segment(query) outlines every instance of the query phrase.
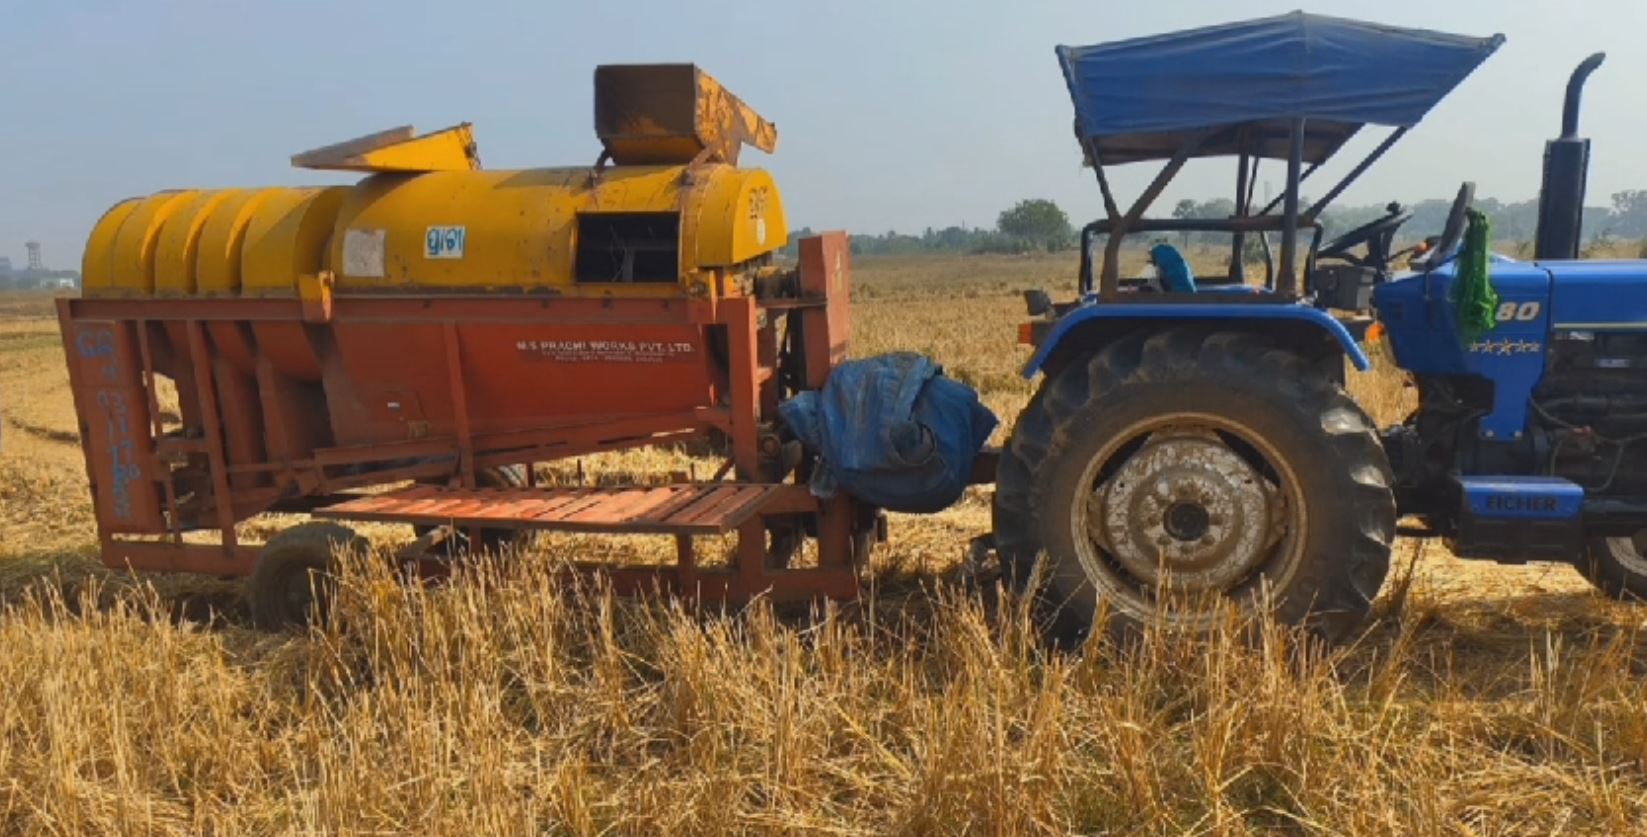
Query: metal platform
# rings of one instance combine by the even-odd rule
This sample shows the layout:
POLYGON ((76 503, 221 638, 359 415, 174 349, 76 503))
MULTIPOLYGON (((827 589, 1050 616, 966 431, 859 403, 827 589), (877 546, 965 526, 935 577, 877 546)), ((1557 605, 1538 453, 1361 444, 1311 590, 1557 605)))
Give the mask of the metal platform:
POLYGON ((654 487, 582 488, 458 488, 422 486, 345 501, 312 512, 317 517, 433 525, 448 524, 461 527, 518 528, 594 532, 621 532, 688 535, 730 532, 770 504, 795 491, 795 486, 779 484, 726 483, 680 483, 654 487))

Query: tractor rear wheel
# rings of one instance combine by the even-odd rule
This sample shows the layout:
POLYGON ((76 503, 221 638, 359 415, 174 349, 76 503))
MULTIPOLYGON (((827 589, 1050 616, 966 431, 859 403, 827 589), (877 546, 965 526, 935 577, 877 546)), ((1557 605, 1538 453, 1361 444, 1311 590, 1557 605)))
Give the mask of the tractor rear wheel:
POLYGON ((1588 541, 1585 559, 1580 564, 1581 573, 1595 586, 1611 598, 1647 601, 1647 530, 1632 537, 1597 538, 1588 541))
POLYGON ((337 551, 365 552, 369 544, 350 528, 331 522, 309 522, 286 529, 269 540, 261 551, 244 591, 254 623, 263 630, 276 631, 307 625, 315 614, 324 612, 334 588, 337 551))
POLYGON ((1337 384, 1301 358, 1254 333, 1176 328, 1123 339, 1051 373, 1020 416, 1000 463, 994 510, 995 542, 1008 577, 1022 585, 1031 580, 1037 561, 1046 561, 1035 594, 1049 638, 1062 645, 1078 644, 1091 630, 1102 599, 1112 632, 1125 636, 1152 622, 1197 631, 1216 628, 1216 616, 1203 607, 1177 607, 1214 595, 1232 598, 1245 613, 1267 606, 1281 623, 1302 624, 1326 639, 1339 638, 1364 619, 1387 573, 1396 517, 1389 467, 1371 421, 1337 384))

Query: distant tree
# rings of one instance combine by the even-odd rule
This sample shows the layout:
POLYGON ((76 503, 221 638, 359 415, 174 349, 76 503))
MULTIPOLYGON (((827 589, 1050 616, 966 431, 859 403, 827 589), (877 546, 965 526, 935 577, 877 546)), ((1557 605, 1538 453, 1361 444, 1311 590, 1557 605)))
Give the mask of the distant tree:
MULTIPOLYGON (((1000 215, 997 228, 973 228, 965 226, 925 227, 919 236, 890 231, 877 235, 861 231, 851 235, 852 253, 866 255, 912 255, 922 253, 1017 253, 1066 247, 1074 244, 1074 232, 1065 213, 1050 200, 1023 200, 1000 215)), ((1647 239, 1647 190, 1625 190, 1612 195, 1611 207, 1585 206, 1583 224, 1586 241, 1612 239, 1611 247, 1622 241, 1647 239)), ((1474 205, 1490 217, 1497 250, 1529 257, 1532 250, 1519 246, 1534 239, 1537 222, 1537 199, 1508 203, 1483 195, 1474 205)), ((1399 238, 1408 244, 1439 233, 1453 200, 1431 199, 1405 205, 1415 216, 1400 229, 1399 238)), ((1385 203, 1361 205, 1334 204, 1321 218, 1325 239, 1388 214, 1385 203)), ((1170 211, 1173 218, 1222 219, 1232 217, 1236 206, 1228 197, 1203 201, 1179 200, 1170 211)), ((1179 240, 1228 249, 1231 237, 1228 232, 1192 232, 1179 240)), ((1243 261, 1262 261, 1260 235, 1245 235, 1243 261)), ((1138 233, 1126 236, 1124 247, 1141 247, 1159 238, 1156 234, 1138 233)), ((792 231, 786 252, 792 258, 797 254, 798 239, 814 233, 808 226, 792 231)), ((13 285, 32 283, 32 278, 13 272, 13 285)))
POLYGON ((994 231, 981 231, 970 251, 974 253, 1001 254, 1022 254, 1037 249, 1038 245, 1025 238, 994 231))
MULTIPOLYGON (((1177 202, 1172 212, 1172 219, 1186 220, 1198 217, 1197 211, 1199 206, 1197 202, 1192 199, 1185 198, 1177 202)), ((1191 231, 1185 230, 1180 232, 1181 246, 1185 248, 1189 246, 1191 231)))
POLYGON ((1612 226, 1614 234, 1622 237, 1631 238, 1647 237, 1647 190, 1626 190, 1612 194, 1612 226))
POLYGON ((783 251, 786 257, 793 259, 798 257, 800 239, 816 235, 816 233, 810 226, 804 226, 799 229, 790 231, 788 241, 785 246, 783 251))
POLYGON ((951 226, 936 230, 929 229, 928 234, 922 238, 928 250, 954 252, 965 252, 973 248, 984 231, 976 231, 957 226, 951 226))
MULTIPOLYGON (((1226 219, 1232 217, 1235 213, 1235 206, 1234 201, 1228 198, 1217 198, 1195 204, 1190 217, 1204 219, 1226 219)), ((1202 232, 1194 235, 1194 238, 1204 244, 1219 245, 1227 245, 1229 241, 1228 233, 1208 232, 1202 232)))
POLYGON ((1051 200, 1041 199, 1026 199, 1000 214, 997 226, 1001 233, 1024 241, 1035 247, 1047 250, 1062 249, 1070 245, 1073 238, 1073 231, 1066 213, 1051 200))
POLYGON ((1228 198, 1216 198, 1196 204, 1194 217, 1222 219, 1229 218, 1235 214, 1235 206, 1234 201, 1228 198))

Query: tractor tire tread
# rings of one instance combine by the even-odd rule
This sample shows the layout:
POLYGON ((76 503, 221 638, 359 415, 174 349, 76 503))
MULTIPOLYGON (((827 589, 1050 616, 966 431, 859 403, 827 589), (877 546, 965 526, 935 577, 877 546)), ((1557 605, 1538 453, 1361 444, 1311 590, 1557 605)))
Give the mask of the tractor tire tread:
POLYGON ((1582 575, 1608 598, 1624 601, 1647 602, 1647 575, 1633 571, 1622 564, 1610 554, 1607 539, 1593 538, 1587 541, 1585 552, 1578 567, 1582 575))
MULTIPOLYGON (((996 542, 1005 578, 1022 590, 1030 581, 1042 553, 1037 510, 1049 507, 1047 470, 1064 459, 1073 440, 1127 388, 1148 383, 1232 382, 1279 403, 1296 414, 1319 422, 1321 441, 1334 461, 1334 492, 1348 498, 1352 511, 1343 530, 1322 537, 1331 548, 1312 550, 1297 567, 1292 590, 1307 592, 1309 597, 1283 596, 1275 612, 1280 621, 1306 624, 1312 631, 1329 639, 1340 638, 1366 617, 1388 571, 1390 548, 1395 529, 1395 506, 1388 463, 1372 422, 1341 387, 1297 354, 1276 347, 1268 337, 1251 331, 1179 327, 1146 334, 1136 333, 1110 343, 1081 361, 1066 362, 1049 376, 1025 406, 1002 453, 993 517, 996 542)), ((1059 645, 1077 641, 1089 626, 1075 624, 1069 610, 1052 603, 1058 593, 1038 595, 1045 631, 1059 645)))

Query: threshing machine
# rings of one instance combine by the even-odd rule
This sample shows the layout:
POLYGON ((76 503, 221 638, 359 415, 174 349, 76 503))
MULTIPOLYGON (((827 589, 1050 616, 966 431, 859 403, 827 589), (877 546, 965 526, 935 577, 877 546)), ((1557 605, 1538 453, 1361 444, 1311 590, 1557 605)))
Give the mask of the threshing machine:
MULTIPOLYGON (((1323 243, 1322 210, 1502 43, 1502 37, 1475 38, 1296 14, 1057 52, 1076 111, 1076 134, 1101 188, 1107 216, 1082 229, 1078 298, 1056 305, 1043 293, 1029 294, 1033 355, 1025 374, 1043 376, 999 463, 994 521, 1002 563, 1021 580, 1044 555, 1047 606, 1061 636, 1079 636, 1089 628, 1099 599, 1122 626, 1160 617, 1164 593, 1227 596, 1336 636, 1363 618, 1386 575, 1398 519, 1411 517, 1410 534, 1444 537, 1457 556, 1505 561, 1570 561, 1608 594, 1647 593, 1647 262, 1577 261, 1589 141, 1576 137, 1580 88, 1603 56, 1584 61, 1569 83, 1561 136, 1547 145, 1534 260, 1520 261, 1489 253, 1485 217, 1472 211, 1473 185, 1463 185, 1440 233, 1399 252, 1398 230, 1412 215, 1394 203, 1385 215, 1323 243), (1370 367, 1360 342, 1380 334, 1416 387, 1419 406, 1403 424, 1381 430, 1345 392, 1345 366, 1370 367), (1217 156, 1235 159, 1235 214, 1230 218, 1151 220, 1144 215, 1187 160, 1217 156), (1126 279, 1118 268, 1123 239, 1187 231, 1225 232, 1233 241, 1227 272, 1196 278, 1170 245, 1159 244, 1154 278, 1126 279), (1307 207, 1300 185, 1368 124, 1388 126, 1391 133, 1307 207), (1165 166, 1129 208, 1115 202, 1105 167, 1154 159, 1165 166), (1286 190, 1256 210, 1252 197, 1265 159, 1280 161, 1286 190), (1261 288, 1243 274, 1253 251, 1266 269, 1261 288)), ((1184 610, 1181 621, 1206 619, 1205 611, 1184 610)))
POLYGON ((793 393, 818 388, 847 351, 849 267, 846 236, 835 233, 800 240, 797 268, 774 264, 789 235, 778 190, 766 172, 736 165, 743 145, 773 151, 776 129, 693 65, 603 66, 595 73, 595 124, 603 150, 593 165, 512 171, 482 170, 468 125, 420 136, 398 129, 297 155, 294 166, 366 174, 354 186, 170 191, 119 203, 97 223, 85 253, 83 298, 58 302, 105 562, 111 566, 251 577, 247 592, 257 622, 276 627, 307 615, 312 574, 325 568, 332 548, 355 537, 337 522, 302 523, 261 545, 241 542, 236 525, 264 512, 310 512, 319 518, 408 522, 424 533, 416 545, 432 555, 442 538, 498 541, 512 531, 536 529, 674 535, 675 565, 608 567, 618 590, 664 588, 712 600, 856 595, 858 566, 878 528, 878 512, 844 495, 821 501, 805 487, 814 459, 777 432, 777 405, 793 393), (726 454, 721 474, 621 486, 536 486, 532 462, 694 439, 726 454), (736 550, 725 567, 699 564, 694 538, 735 531, 736 550), (816 543, 816 561, 790 566, 804 543, 816 543), (177 410, 169 409, 163 381, 175 383, 177 410))

